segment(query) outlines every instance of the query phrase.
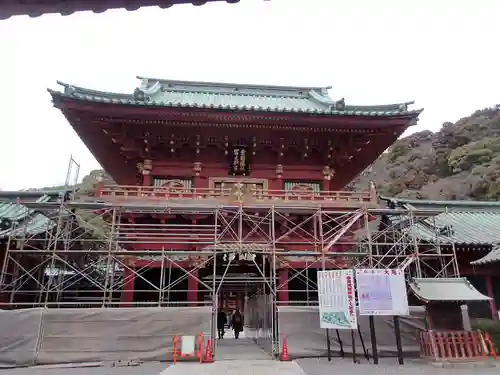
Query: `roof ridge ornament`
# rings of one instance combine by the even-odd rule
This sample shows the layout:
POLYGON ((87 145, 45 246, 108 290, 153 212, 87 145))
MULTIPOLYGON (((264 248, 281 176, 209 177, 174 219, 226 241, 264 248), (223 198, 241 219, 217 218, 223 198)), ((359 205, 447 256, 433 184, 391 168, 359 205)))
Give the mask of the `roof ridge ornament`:
POLYGON ((325 105, 332 106, 334 105, 334 102, 330 97, 327 92, 325 87, 325 89, 321 89, 321 92, 317 92, 317 91, 313 89, 309 90, 309 96, 314 100, 320 103, 325 105))
POLYGON ((344 98, 340 98, 342 99, 336 101, 334 105, 334 109, 338 111, 342 111, 345 110, 346 105, 345 104, 345 100, 344 98))
POLYGON ((150 101, 152 96, 159 92, 161 88, 161 84, 158 80, 155 84, 148 88, 143 88, 137 87, 134 91, 134 98, 139 101, 150 101))

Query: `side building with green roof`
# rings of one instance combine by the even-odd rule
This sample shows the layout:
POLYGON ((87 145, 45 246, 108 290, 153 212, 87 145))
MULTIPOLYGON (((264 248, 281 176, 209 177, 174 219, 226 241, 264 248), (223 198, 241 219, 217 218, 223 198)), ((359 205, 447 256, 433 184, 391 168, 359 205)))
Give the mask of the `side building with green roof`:
MULTIPOLYGON (((411 222, 400 217, 388 218, 392 225, 398 225, 397 221, 401 221, 400 230, 410 230, 420 244, 432 244, 442 252, 452 251, 456 253, 459 275, 454 276, 466 277, 477 290, 491 298, 489 305, 477 304, 469 308, 471 312, 477 316, 485 316, 498 319, 497 307, 500 303, 500 202, 478 201, 447 201, 415 200, 386 197, 379 197, 391 208, 413 210, 422 214, 428 210, 429 214, 413 218, 411 222)), ((427 278, 436 276, 428 274, 427 278)))
POLYGON ((90 250, 102 247, 107 238, 95 224, 96 215, 91 224, 64 204, 70 199, 71 190, 45 190, 43 191, 0 191, 0 308, 23 308, 30 307, 45 300, 46 291, 41 285, 54 285, 54 279, 58 278, 58 283, 65 284, 71 279, 71 289, 60 293, 54 289, 48 293, 48 302, 57 299, 64 302, 75 302, 76 307, 81 299, 80 293, 85 297, 92 297, 91 284, 88 278, 91 277, 95 280, 106 278, 104 269, 97 260, 97 255, 90 252, 83 257, 75 257, 71 254, 61 255, 61 249, 69 250, 84 240, 90 250), (89 276, 85 278, 81 276, 82 270, 89 276))

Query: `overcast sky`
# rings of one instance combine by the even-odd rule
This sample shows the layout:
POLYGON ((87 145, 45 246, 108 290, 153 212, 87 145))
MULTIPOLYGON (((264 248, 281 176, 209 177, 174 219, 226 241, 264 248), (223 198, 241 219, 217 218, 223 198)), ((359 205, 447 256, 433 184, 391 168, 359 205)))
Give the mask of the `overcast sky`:
POLYGON ((6 190, 57 185, 64 182, 70 154, 81 164, 81 177, 99 166, 58 110, 53 108, 46 88, 57 88, 56 80, 94 89, 132 93, 137 84, 136 75, 172 79, 287 85, 332 86, 331 95, 335 100, 343 96, 348 104, 379 104, 415 100, 416 106, 425 108, 418 126, 411 131, 426 129, 437 131, 444 121, 455 121, 477 109, 500 103, 499 47, 500 23, 500 0, 243 0, 238 4, 210 4, 199 7, 188 5, 176 6, 169 9, 147 8, 132 12, 121 10, 95 14, 85 12, 69 16, 47 15, 34 19, 19 17, 0 22, 0 138, 0 189, 6 190))

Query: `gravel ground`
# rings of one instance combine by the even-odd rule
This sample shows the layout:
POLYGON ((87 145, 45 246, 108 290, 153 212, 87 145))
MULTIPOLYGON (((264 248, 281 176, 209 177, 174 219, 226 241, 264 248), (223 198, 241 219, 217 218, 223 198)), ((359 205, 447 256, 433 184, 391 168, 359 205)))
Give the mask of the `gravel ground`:
POLYGON ((474 367, 470 365, 457 365, 453 368, 445 368, 426 363, 420 360, 413 360, 405 359, 405 364, 401 366, 397 364, 397 358, 380 358, 380 364, 376 366, 368 363, 354 364, 350 358, 343 359, 335 358, 330 362, 322 358, 320 359, 298 359, 297 362, 304 372, 308 375, 330 375, 333 373, 340 375, 346 374, 353 375, 400 375, 403 371, 405 375, 418 375, 424 373, 434 375, 458 375, 462 374, 489 375, 498 375, 499 369, 495 366, 493 362, 474 367))
POLYGON ((4 369, 0 372, 1 375, 157 375, 169 366, 169 363, 149 362, 148 363, 144 363, 138 366, 118 367, 111 367, 111 364, 100 367, 62 368, 52 368, 36 367, 26 368, 4 369))

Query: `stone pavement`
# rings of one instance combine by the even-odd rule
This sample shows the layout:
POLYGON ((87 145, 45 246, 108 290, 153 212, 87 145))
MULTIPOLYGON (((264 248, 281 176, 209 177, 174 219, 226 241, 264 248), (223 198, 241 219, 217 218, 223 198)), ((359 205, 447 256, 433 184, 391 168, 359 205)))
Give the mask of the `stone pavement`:
POLYGON ((3 375, 157 375, 169 366, 169 363, 149 362, 138 366, 122 367, 113 367, 109 364, 101 367, 87 367, 73 368, 69 367, 63 368, 48 368, 42 366, 38 367, 3 369, 0 372, 3 375))
POLYGON ((233 331, 227 331, 223 340, 218 340, 215 354, 215 358, 217 361, 226 360, 267 360, 271 358, 270 355, 265 352, 256 344, 255 344, 251 338, 246 338, 244 332, 241 333, 238 340, 234 339, 233 331))
POLYGON ((355 364, 348 358, 344 359, 334 358, 331 363, 324 359, 300 359, 290 362, 281 362, 268 359, 260 360, 245 359, 225 360, 220 360, 212 364, 205 364, 182 362, 175 365, 171 365, 164 363, 144 363, 139 366, 123 367, 114 367, 106 366, 95 368, 22 368, 1 370, 1 375, 222 375, 227 372, 234 375, 329 375, 333 373, 337 375, 401 375, 402 371, 406 375, 420 375, 424 374, 439 375, 498 375, 499 371, 498 367, 470 368, 442 368, 427 364, 418 360, 406 360, 403 366, 397 365, 395 358, 383 358, 380 365, 376 366, 367 363, 355 364))
POLYGON ((433 375, 467 375, 471 374, 478 375, 498 375, 499 370, 498 366, 473 368, 444 368, 430 364, 418 359, 405 359, 404 365, 397 365, 397 358, 381 358, 379 366, 368 363, 363 359, 361 364, 353 364, 351 358, 335 358, 329 363, 326 358, 297 359, 296 361, 306 375, 330 375, 333 373, 340 375, 346 374, 353 375, 400 375, 403 371, 405 375, 421 375, 425 373, 433 375))
POLYGON ((290 362, 280 362, 272 359, 250 339, 241 334, 240 340, 235 340, 231 332, 227 332, 224 339, 218 341, 215 364, 201 364, 197 362, 180 362, 175 365, 155 362, 144 363, 139 366, 121 367, 112 367, 108 364, 102 367, 88 368, 45 368, 41 367, 9 369, 2 370, 0 375, 221 375, 228 373, 235 375, 328 375, 334 373, 338 375, 400 375, 402 371, 407 375, 420 375, 424 373, 435 375, 498 375, 499 371, 498 367, 460 368, 444 368, 428 364, 418 359, 406 359, 403 366, 397 365, 397 358, 380 358, 381 364, 375 366, 369 363, 360 355, 361 364, 353 364, 351 358, 334 358, 329 363, 326 358, 312 358, 300 359, 290 362), (456 374, 457 370, 462 374, 456 374))
POLYGON ((172 366, 162 372, 160 375, 221 375, 225 374, 238 375, 306 375, 296 362, 281 362, 268 359, 266 360, 234 360, 218 361, 212 364, 206 364, 184 363, 172 366))

